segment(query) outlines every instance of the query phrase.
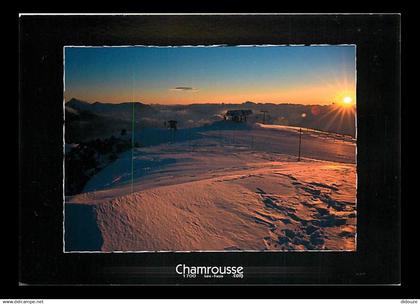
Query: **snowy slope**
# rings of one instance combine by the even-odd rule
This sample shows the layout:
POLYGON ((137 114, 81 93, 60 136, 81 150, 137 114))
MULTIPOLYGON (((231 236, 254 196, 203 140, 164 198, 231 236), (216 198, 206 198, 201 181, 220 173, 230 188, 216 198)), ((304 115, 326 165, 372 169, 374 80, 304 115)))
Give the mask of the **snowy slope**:
POLYGON ((172 143, 163 138, 162 143, 126 152, 116 161, 101 171, 88 182, 82 194, 66 198, 66 214, 80 214, 76 211, 86 207, 93 216, 79 220, 75 217, 66 217, 66 250, 139 251, 244 250, 355 250, 356 218, 356 187, 355 146, 354 140, 321 134, 311 130, 304 130, 302 141, 302 160, 297 162, 298 131, 293 128, 258 126, 229 127, 223 123, 195 130, 191 136, 183 136, 181 131, 172 143), (91 239, 88 245, 80 239, 91 239))

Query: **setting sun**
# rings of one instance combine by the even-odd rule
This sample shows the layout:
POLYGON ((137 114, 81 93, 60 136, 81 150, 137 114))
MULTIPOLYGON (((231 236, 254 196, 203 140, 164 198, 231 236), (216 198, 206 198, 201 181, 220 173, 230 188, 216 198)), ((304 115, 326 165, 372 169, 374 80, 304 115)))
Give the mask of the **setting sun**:
POLYGON ((347 105, 350 105, 352 102, 353 101, 351 97, 349 96, 345 96, 343 99, 343 103, 347 105))

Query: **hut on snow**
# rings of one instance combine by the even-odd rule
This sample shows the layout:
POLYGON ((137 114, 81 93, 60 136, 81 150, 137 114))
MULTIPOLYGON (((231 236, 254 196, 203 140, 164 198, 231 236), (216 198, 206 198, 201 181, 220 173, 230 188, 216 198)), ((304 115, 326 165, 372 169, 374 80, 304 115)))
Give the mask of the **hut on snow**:
POLYGON ((247 118, 247 116, 251 115, 253 113, 252 110, 244 110, 240 109, 238 110, 228 110, 224 115, 224 120, 231 120, 237 122, 246 122, 247 118))

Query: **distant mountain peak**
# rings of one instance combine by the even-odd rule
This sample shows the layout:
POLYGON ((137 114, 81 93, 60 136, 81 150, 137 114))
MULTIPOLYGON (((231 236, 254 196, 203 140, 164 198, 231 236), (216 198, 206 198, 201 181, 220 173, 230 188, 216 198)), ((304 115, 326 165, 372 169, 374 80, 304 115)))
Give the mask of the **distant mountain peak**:
POLYGON ((98 102, 100 101, 90 102, 86 101, 75 98, 72 98, 66 102, 66 105, 72 106, 73 105, 88 105, 92 106, 111 105, 117 106, 122 105, 130 105, 134 103, 134 104, 143 105, 147 105, 139 101, 130 102, 132 101, 122 102, 113 103, 107 102, 98 102))
POLYGON ((78 104, 90 104, 89 102, 85 101, 75 98, 72 98, 66 102, 67 105, 78 104))

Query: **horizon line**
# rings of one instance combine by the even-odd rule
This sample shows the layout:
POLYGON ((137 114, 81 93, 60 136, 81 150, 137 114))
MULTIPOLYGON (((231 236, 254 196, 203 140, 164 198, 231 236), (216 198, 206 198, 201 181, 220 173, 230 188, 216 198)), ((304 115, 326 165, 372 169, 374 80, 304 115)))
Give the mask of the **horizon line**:
POLYGON ((64 104, 65 104, 73 100, 84 102, 90 104, 100 103, 105 104, 113 104, 117 105, 120 104, 135 103, 139 103, 149 105, 162 105, 166 106, 197 105, 211 104, 218 105, 227 105, 225 104, 234 105, 239 105, 247 103, 259 104, 284 105, 293 105, 316 106, 328 106, 336 104, 333 102, 326 104, 308 104, 292 102, 272 102, 250 101, 250 100, 239 103, 219 102, 209 101, 205 102, 187 103, 173 103, 169 104, 161 103, 157 103, 141 101, 120 101, 114 102, 94 101, 90 101, 77 98, 73 97, 68 100, 65 100, 64 104))

